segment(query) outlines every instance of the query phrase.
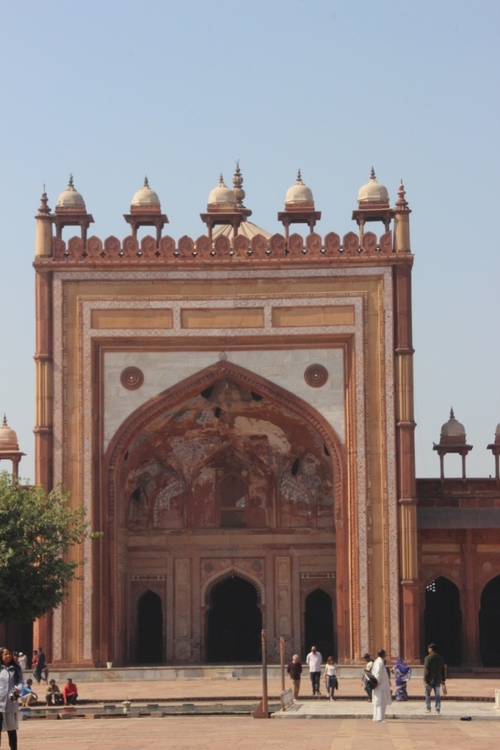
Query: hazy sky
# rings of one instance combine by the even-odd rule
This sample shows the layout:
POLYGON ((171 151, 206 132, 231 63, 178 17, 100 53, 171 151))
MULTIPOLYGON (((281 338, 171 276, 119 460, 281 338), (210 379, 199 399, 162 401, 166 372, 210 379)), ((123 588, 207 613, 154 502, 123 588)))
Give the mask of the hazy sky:
MULTIPOLYGON (((394 203, 400 178, 404 180, 411 209, 412 248, 415 255, 413 295, 417 476, 438 476, 439 461, 432 449, 452 405, 474 448, 467 461, 469 477, 493 474, 494 460, 487 448, 500 421, 499 288, 499 73, 500 3, 476 0, 345 2, 331 0, 161 1, 97 1, 0 1, 1 116, 0 121, 0 344, 0 413, 5 411, 26 455, 21 466, 23 476, 33 476, 34 367, 34 218, 44 182, 52 210, 71 173, 95 221, 90 230, 102 238, 129 234, 123 216, 146 173, 170 220, 169 235, 202 234, 200 215, 221 170, 229 183, 238 158, 245 178, 246 204, 253 212, 252 220, 269 231, 281 231, 276 217, 299 166, 323 216, 316 231, 342 234, 356 228, 351 219, 359 187, 367 181, 372 164, 394 203)), ((448 456, 449 475, 456 475, 460 467, 448 456)))

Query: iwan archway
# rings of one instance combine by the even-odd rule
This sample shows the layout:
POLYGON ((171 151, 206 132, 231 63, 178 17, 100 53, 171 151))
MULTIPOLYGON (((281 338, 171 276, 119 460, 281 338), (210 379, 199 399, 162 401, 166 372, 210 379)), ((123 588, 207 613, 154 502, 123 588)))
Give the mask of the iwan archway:
MULTIPOLYGON (((128 646, 127 633, 137 595, 152 586, 165 603, 164 653, 167 664, 212 661, 252 662, 261 657, 256 633, 264 626, 268 632, 269 658, 276 658, 279 635, 285 635, 290 652, 300 652, 305 635, 302 608, 307 592, 320 587, 339 609, 338 592, 344 592, 346 572, 344 449, 330 425, 311 407, 284 390, 236 365, 221 362, 180 383, 144 405, 126 420, 109 447, 106 457, 106 481, 103 490, 109 512, 108 576, 104 577, 106 607, 102 617, 114 663, 136 663, 136 655, 128 646), (240 598, 249 628, 247 650, 230 646, 238 622, 233 622, 230 604, 240 598), (257 598, 257 587, 265 593, 266 606, 257 598), (222 641, 231 654, 224 660, 222 641), (224 617, 231 631, 224 636, 224 617)), ((335 625, 341 651, 344 623, 335 625)), ((345 602, 340 601, 340 611, 345 611, 345 602)))

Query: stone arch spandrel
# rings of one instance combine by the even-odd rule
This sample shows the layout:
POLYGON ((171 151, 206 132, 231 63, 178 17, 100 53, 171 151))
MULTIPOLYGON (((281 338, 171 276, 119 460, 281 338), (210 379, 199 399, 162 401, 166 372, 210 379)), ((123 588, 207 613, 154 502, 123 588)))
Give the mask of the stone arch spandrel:
POLYGON ((113 485, 114 474, 117 464, 125 455, 129 444, 144 429, 147 424, 162 414, 167 408, 171 408, 207 388, 218 381, 227 377, 246 388, 272 399, 277 405, 281 405, 309 424, 321 437, 332 459, 335 507, 335 524, 344 517, 343 498, 345 483, 345 449, 335 431, 325 418, 311 406, 293 394, 244 368, 226 361, 222 361, 201 371, 168 389, 140 407, 126 419, 111 441, 105 455, 104 463, 106 482, 105 493, 108 497, 108 513, 110 517, 114 516, 114 507, 115 491, 113 485))

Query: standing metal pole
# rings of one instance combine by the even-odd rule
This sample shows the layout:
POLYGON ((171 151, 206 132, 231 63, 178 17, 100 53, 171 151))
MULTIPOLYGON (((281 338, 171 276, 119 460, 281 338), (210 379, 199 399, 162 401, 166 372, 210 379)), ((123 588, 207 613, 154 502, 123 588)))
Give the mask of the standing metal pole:
POLYGON ((281 677, 281 691, 283 692, 285 689, 285 638, 282 636, 280 636, 280 655, 281 677))
POLYGON ((268 692, 267 669, 267 636, 266 631, 264 628, 261 633, 262 653, 262 712, 264 717, 268 718, 268 692))

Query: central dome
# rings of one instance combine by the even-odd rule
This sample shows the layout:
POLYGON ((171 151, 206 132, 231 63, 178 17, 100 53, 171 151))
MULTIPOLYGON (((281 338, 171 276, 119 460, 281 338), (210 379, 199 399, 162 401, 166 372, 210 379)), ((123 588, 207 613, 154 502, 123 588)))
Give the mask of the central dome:
POLYGON ((222 173, 219 179, 219 184, 209 193, 208 200, 208 206, 223 205, 235 205, 237 201, 234 191, 227 187, 224 183, 222 173))

